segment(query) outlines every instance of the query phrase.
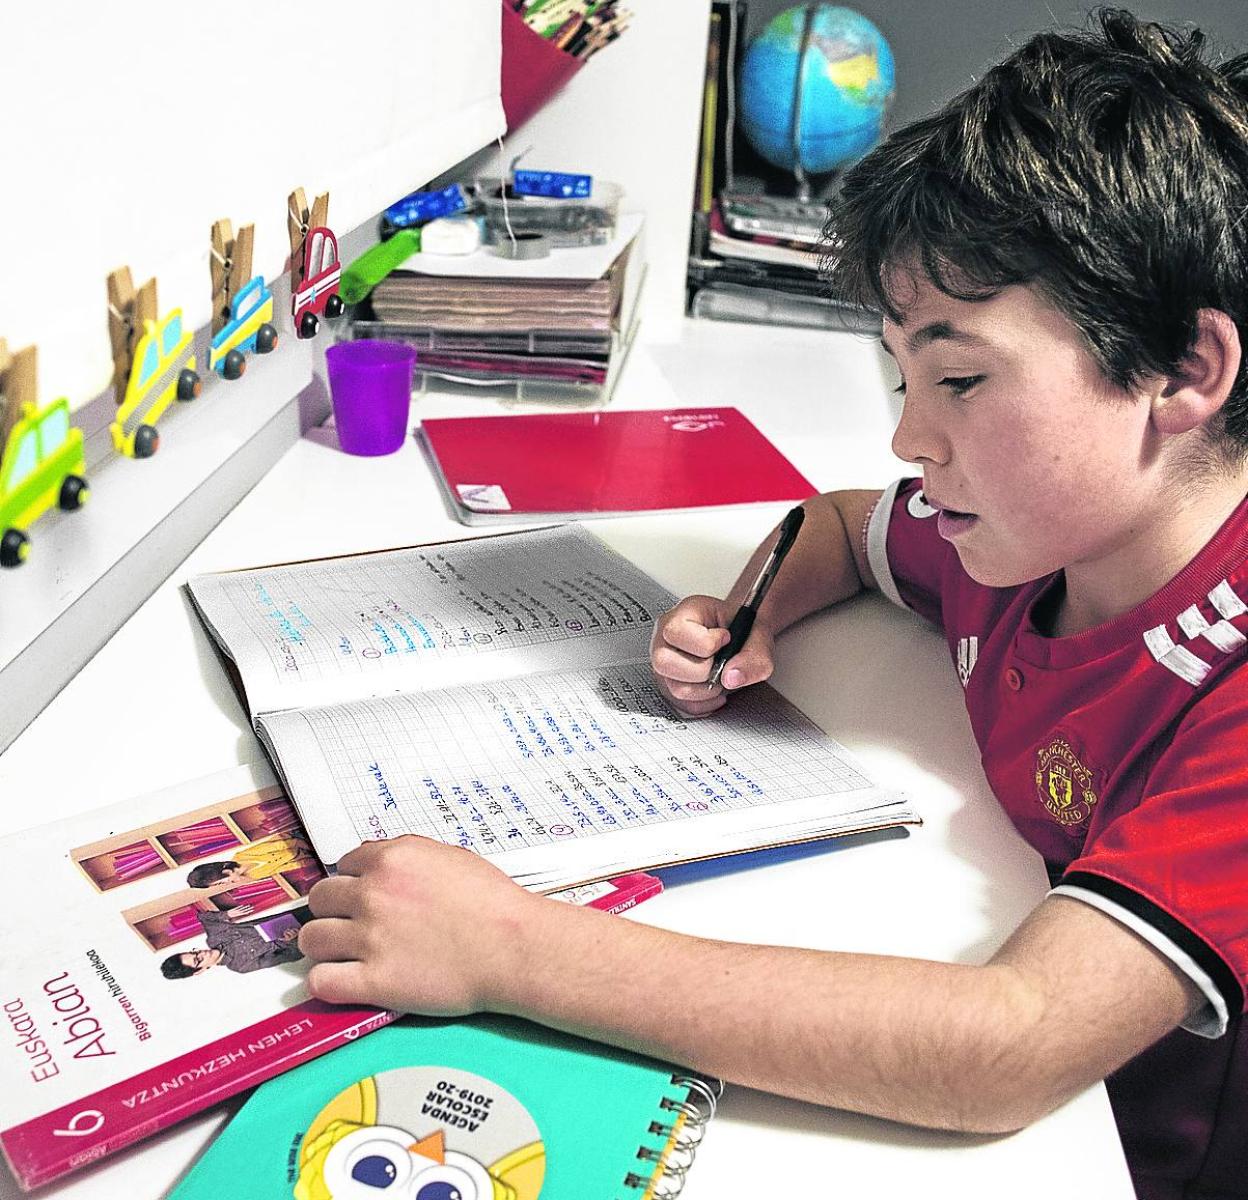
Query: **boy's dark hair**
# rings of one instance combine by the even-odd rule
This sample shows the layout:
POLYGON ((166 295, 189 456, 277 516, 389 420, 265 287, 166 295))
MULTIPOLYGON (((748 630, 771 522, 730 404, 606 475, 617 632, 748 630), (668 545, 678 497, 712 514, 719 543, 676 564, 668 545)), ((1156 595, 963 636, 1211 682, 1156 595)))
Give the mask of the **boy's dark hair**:
POLYGON ((181 952, 167 957, 161 964, 162 975, 167 979, 181 979, 191 977, 196 973, 195 969, 184 962, 181 957, 181 952))
POLYGON ((1197 310, 1210 307, 1227 313, 1239 330, 1246 352, 1229 399, 1208 434, 1228 458, 1239 459, 1248 447, 1248 54, 1210 65, 1200 30, 1182 32, 1138 20, 1125 10, 1103 9, 1098 33, 1041 33, 938 112, 895 133, 848 173, 828 223, 833 255, 827 267, 835 291, 900 319, 902 307, 890 292, 890 268, 917 265, 939 290, 963 300, 985 299, 1012 284, 1032 284, 1080 329, 1106 377, 1123 388, 1150 374, 1174 374, 1195 340, 1197 310))
POLYGON ((232 861, 215 861, 201 863, 192 868, 187 877, 188 885, 193 888, 203 888, 208 887, 222 880, 227 870, 238 864, 232 861))

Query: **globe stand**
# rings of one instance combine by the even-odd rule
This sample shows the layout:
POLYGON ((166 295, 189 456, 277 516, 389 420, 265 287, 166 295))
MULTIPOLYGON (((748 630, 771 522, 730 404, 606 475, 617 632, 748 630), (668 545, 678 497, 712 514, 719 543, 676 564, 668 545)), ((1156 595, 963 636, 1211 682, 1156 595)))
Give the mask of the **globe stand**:
MULTIPOLYGON (((813 198, 812 183, 802 163, 801 144, 801 106, 804 76, 819 3, 807 3, 804 8, 803 25, 795 75, 793 100, 791 106, 790 141, 794 166, 792 172, 795 182, 795 199, 802 204, 810 203, 813 198)), ((834 171, 826 174, 819 188, 819 198, 823 200, 829 193, 840 171, 834 171)))
POLYGON ((803 25, 794 80, 794 92, 791 106, 790 143, 792 147, 797 200, 805 204, 811 200, 811 189, 809 180, 802 163, 801 146, 801 107, 804 77, 817 8, 815 3, 807 3, 804 10, 803 25))

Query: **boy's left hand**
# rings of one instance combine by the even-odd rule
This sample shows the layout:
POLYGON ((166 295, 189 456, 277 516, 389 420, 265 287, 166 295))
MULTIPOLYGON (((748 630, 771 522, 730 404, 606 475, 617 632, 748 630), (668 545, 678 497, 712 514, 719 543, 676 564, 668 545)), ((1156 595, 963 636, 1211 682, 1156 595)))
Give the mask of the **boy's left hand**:
POLYGON ((313 963, 307 983, 312 996, 331 1003, 362 1003, 430 1015, 459 1016, 504 1004, 509 982, 525 969, 523 928, 545 899, 525 891, 485 859, 469 851, 412 835, 365 844, 341 858, 335 876, 317 882, 307 896, 314 919, 302 928, 298 946, 313 963))

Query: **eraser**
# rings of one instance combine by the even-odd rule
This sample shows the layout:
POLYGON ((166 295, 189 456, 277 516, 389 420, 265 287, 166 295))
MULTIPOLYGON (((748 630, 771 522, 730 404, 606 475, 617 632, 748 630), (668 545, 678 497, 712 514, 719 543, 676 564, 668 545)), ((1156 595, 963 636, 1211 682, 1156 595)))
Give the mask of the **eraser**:
POLYGON ((471 254, 480 247, 482 239, 480 223, 477 219, 464 215, 434 219, 421 229, 421 253, 452 255, 464 255, 471 254))

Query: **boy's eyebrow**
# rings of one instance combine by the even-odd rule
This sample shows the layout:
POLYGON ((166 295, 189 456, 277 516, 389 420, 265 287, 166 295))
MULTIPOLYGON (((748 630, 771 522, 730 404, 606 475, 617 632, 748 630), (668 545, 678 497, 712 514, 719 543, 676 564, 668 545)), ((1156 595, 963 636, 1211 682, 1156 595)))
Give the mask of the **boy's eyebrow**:
MULTIPOLYGON (((983 338, 966 331, 958 329, 947 321, 934 321, 920 328, 906 338, 907 345, 912 353, 936 341, 948 341, 963 345, 975 347, 984 347, 990 344, 983 338)), ((879 341, 884 350, 891 356, 896 357, 885 338, 881 337, 879 341)))

